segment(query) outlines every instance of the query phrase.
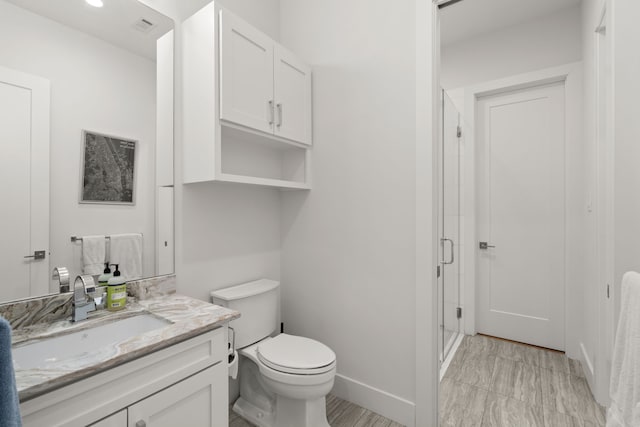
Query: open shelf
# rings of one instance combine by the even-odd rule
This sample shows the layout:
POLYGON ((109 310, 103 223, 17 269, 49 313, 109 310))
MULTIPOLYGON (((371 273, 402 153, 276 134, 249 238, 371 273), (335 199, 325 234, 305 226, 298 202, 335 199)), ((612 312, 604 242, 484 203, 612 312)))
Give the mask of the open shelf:
POLYGON ((221 169, 216 180, 294 189, 309 189, 308 170, 309 157, 307 148, 275 141, 271 138, 250 133, 230 127, 222 126, 221 131, 221 149, 220 153, 221 169))
POLYGON ((274 179, 263 178, 247 176, 228 174, 223 173, 217 180, 222 182, 226 182, 248 184, 275 188, 290 189, 308 189, 312 188, 308 184, 304 183, 289 181, 274 179))

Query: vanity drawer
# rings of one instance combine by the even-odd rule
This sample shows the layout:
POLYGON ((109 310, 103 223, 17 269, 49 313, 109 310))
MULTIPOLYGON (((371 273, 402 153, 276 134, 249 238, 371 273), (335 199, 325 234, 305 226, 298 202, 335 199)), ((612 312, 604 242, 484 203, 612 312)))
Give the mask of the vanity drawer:
MULTIPOLYGON (((24 426, 85 426, 116 412, 207 368, 224 362, 227 354, 227 327, 224 326, 185 341, 116 367, 22 403, 21 408, 24 426)), ((225 380, 220 386, 226 389, 228 385, 225 380)))

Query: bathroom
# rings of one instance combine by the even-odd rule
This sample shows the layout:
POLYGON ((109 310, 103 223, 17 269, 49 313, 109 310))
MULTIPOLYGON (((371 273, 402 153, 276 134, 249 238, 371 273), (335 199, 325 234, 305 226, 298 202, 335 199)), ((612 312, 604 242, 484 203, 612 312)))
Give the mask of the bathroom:
MULTIPOLYGON (((561 55, 538 58, 525 48, 499 73, 480 75, 475 81, 456 77, 447 62, 455 59, 446 45, 440 47, 441 66, 436 68, 435 28, 437 14, 445 27, 447 14, 469 6, 466 0, 441 10, 428 1, 384 3, 379 1, 226 0, 217 2, 313 66, 313 137, 311 190, 289 190, 222 182, 183 184, 185 153, 184 127, 188 105, 181 96, 186 85, 181 64, 181 23, 210 2, 206 1, 143 0, 145 4, 172 19, 176 36, 174 159, 170 185, 173 190, 175 243, 167 239, 176 266, 149 276, 175 272, 178 294, 208 302, 213 290, 262 278, 280 281, 280 319, 286 333, 312 338, 329 346, 336 353, 337 373, 331 395, 372 411, 402 425, 437 426, 439 364, 437 264, 441 258, 437 222, 437 187, 440 83, 446 90, 582 61, 584 116, 578 129, 594 148, 596 115, 595 34, 605 2, 589 1, 571 2, 560 17, 538 20, 550 26, 538 32, 550 38, 570 33, 574 39, 554 46, 561 55), (553 32, 569 21, 569 30, 553 32)), ((640 180, 636 173, 634 139, 640 132, 631 112, 638 65, 632 57, 633 43, 639 36, 632 21, 640 15, 637 5, 617 0, 607 3, 617 31, 615 105, 615 186, 609 202, 615 204, 615 230, 607 250, 596 249, 596 229, 603 230, 587 207, 597 210, 595 152, 586 152, 578 165, 583 190, 579 214, 570 221, 580 241, 572 259, 580 277, 567 282, 567 321, 574 329, 566 354, 583 362, 581 342, 589 355, 601 351, 602 324, 594 314, 606 307, 606 281, 595 280, 604 253, 612 279, 611 295, 619 297, 622 272, 638 269, 635 239, 640 233, 635 225, 638 211, 630 196, 640 180)), ((69 191, 59 195, 64 206, 97 209, 88 205, 78 205, 80 161, 77 153, 62 153, 50 166, 70 170, 65 182, 69 191)), ((54 220, 56 193, 51 193, 51 252, 79 248, 69 243, 69 236, 99 232, 82 230, 80 221, 71 219, 71 229, 59 225, 63 212, 54 220)), ((142 141, 148 138, 105 120, 86 128, 142 141)), ((154 231, 140 228, 154 219, 121 219, 127 229, 101 232, 140 232, 150 244, 154 231)), ((153 183, 142 189, 148 171, 139 170, 136 206, 142 206, 145 195, 154 194, 153 183)), ((607 378, 600 378, 590 386, 598 401, 606 405, 607 378)), ((129 206, 101 206, 111 216, 134 210, 129 206)), ((75 150, 80 148, 80 133, 72 133, 65 138, 75 150)), ((522 22, 512 24, 535 33, 535 18, 530 26, 522 22)), ((593 372, 606 376, 598 356, 593 372)), ((70 263, 52 261, 46 277, 53 267, 70 263)), ((152 246, 143 250, 148 256, 158 250, 152 246)), ((3 60, 0 66, 21 69, 3 60)), ((148 211, 145 218, 152 218, 159 210, 148 211)), ((5 53, 11 39, 3 37, 5 53)), ((166 268, 166 260, 155 264, 166 268)))

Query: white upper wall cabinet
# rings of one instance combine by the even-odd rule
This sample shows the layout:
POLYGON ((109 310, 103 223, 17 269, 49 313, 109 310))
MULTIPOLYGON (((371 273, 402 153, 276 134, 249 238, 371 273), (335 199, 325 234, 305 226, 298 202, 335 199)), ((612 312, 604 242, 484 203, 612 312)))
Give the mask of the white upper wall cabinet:
POLYGON ((311 144, 312 138, 312 126, 311 95, 312 91, 311 78, 311 69, 292 54, 281 46, 276 45, 274 51, 274 88, 276 111, 276 119, 275 134, 282 137, 307 144, 311 144))
POLYGON ((257 130, 273 134, 274 111, 273 82, 274 73, 273 71, 274 43, 272 39, 226 10, 222 10, 221 14, 220 27, 220 119, 225 120, 257 130))
POLYGON ((292 189, 311 189, 312 101, 311 68, 273 40, 238 17, 212 2, 182 23, 183 102, 183 183, 219 181, 292 189))
POLYGON ((297 142, 310 145, 312 140, 311 125, 311 69, 293 54, 253 27, 228 11, 222 10, 220 16, 220 119, 297 142))

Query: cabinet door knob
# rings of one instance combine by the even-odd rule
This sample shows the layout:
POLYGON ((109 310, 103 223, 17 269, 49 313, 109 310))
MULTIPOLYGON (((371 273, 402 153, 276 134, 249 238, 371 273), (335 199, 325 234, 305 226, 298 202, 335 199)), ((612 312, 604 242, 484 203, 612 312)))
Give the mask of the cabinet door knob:
POLYGON ((146 427, 146 422, 144 420, 140 420, 136 422, 135 426, 138 427, 146 427))

